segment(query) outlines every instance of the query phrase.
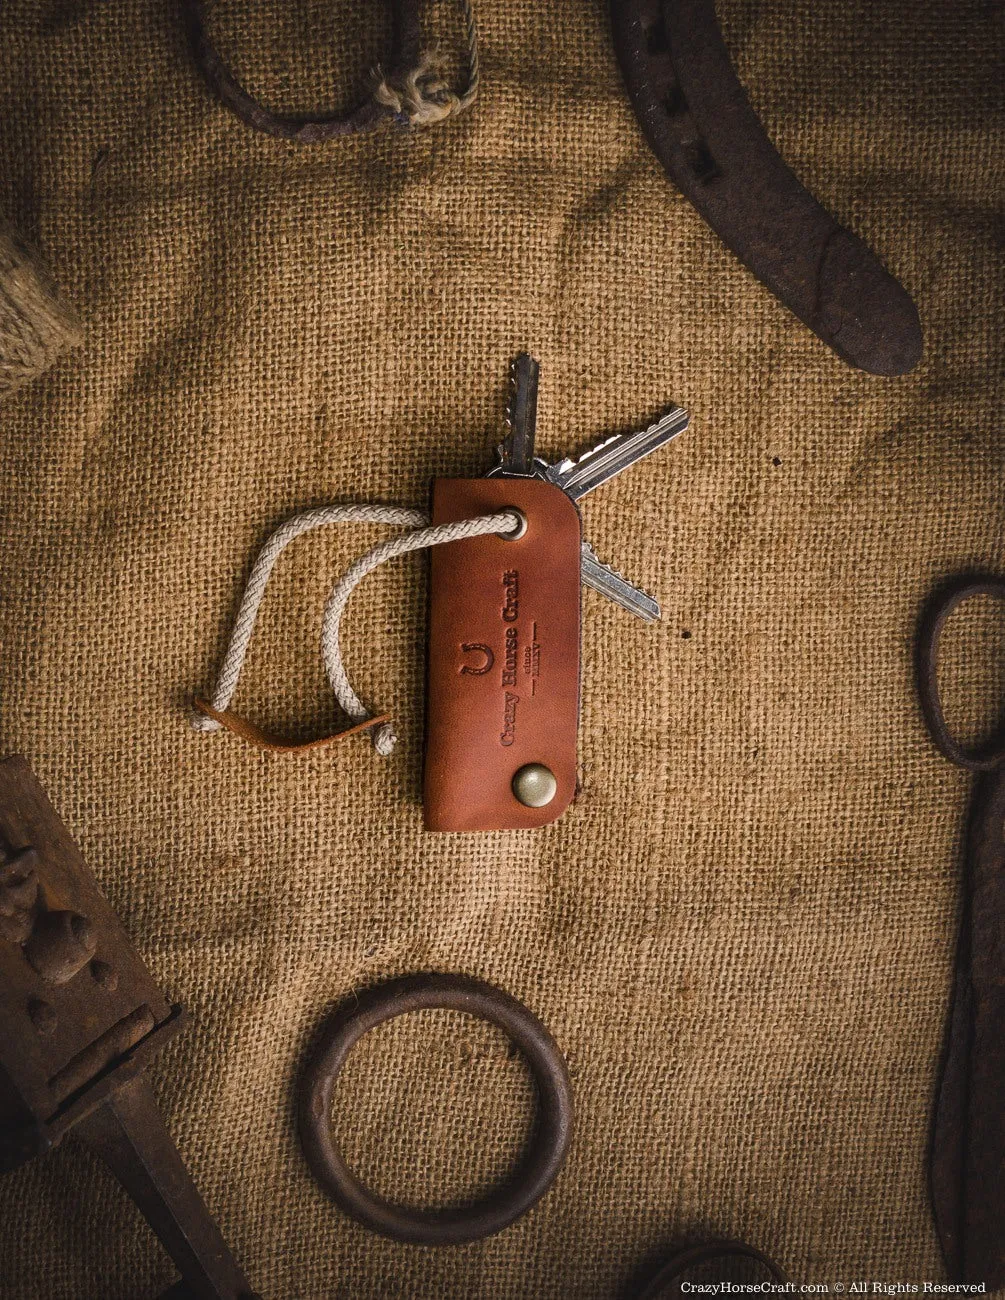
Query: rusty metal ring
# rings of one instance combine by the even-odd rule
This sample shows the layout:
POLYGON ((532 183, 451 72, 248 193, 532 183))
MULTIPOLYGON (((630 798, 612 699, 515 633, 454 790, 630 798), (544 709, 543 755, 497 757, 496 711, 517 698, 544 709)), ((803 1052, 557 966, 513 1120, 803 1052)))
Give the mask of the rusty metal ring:
MULTIPOLYGON (((222 104, 253 129, 272 136, 310 144, 369 130, 389 119, 400 125, 407 125, 407 118, 399 118, 390 106, 369 98, 346 114, 296 115, 279 114, 265 107, 248 92, 221 58, 208 38, 201 0, 182 0, 182 12, 196 64, 209 87, 222 104)), ((417 64, 419 53, 420 36, 417 0, 390 0, 393 25, 391 49, 387 66, 392 76, 417 64)))
POLYGON ((496 987, 469 977, 441 974, 419 974, 396 980, 361 994, 358 1000, 337 1012, 325 1028, 319 1049, 302 1078, 299 1094, 299 1131, 304 1152, 316 1178, 345 1213, 377 1233, 395 1240, 425 1245, 447 1245, 473 1241, 498 1233, 530 1209, 546 1192, 562 1167, 571 1140, 573 1117, 571 1084, 561 1051, 543 1024, 521 1003, 496 987), (525 1056, 538 1089, 538 1119, 535 1136, 515 1176, 475 1205, 455 1210, 425 1211, 388 1202, 371 1191, 349 1168, 335 1142, 331 1125, 332 1099, 337 1078, 353 1046, 376 1025, 409 1012, 435 1008, 458 1010, 490 1022, 502 1029, 525 1056))
POLYGON ((948 618, 960 604, 978 595, 989 595, 1005 601, 1005 578, 969 576, 959 580, 939 594, 923 616, 918 643, 918 688, 922 711, 935 744, 944 756, 954 763, 974 772, 988 772, 1005 762, 1005 722, 1000 723, 996 733, 987 741, 972 748, 963 747, 951 732, 945 718, 938 683, 938 653, 941 634, 948 618))
POLYGON ((681 1282, 686 1272, 698 1266, 730 1258, 748 1258, 764 1266, 774 1280, 783 1284, 789 1281, 788 1277, 768 1256, 742 1242, 731 1240, 716 1240, 682 1250, 669 1261, 652 1280, 637 1300, 667 1300, 671 1296, 683 1295, 681 1282))

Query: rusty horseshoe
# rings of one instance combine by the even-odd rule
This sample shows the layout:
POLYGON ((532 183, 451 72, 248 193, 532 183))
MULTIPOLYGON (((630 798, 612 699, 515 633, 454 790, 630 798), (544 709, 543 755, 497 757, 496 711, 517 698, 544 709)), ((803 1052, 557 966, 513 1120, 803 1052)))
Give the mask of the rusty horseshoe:
POLYGON ((922 336, 918 313, 910 297, 862 240, 840 225, 800 183, 769 140, 734 71, 716 19, 714 0, 612 0, 611 9, 615 49, 639 124, 666 173, 736 256, 801 320, 845 361, 872 374, 899 375, 912 369, 922 354, 922 336))

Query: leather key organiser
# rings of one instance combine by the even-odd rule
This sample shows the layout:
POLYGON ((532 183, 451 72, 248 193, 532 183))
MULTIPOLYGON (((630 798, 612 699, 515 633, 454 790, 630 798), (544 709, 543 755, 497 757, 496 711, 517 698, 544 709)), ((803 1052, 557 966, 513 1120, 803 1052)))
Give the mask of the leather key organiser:
POLYGON ((431 560, 430 612, 424 812, 428 831, 473 831, 536 828, 558 819, 575 795, 580 682, 581 523, 577 507, 561 489, 537 478, 436 479, 433 492, 433 522, 438 525, 514 506, 527 521, 520 537, 482 536, 435 548, 431 560))

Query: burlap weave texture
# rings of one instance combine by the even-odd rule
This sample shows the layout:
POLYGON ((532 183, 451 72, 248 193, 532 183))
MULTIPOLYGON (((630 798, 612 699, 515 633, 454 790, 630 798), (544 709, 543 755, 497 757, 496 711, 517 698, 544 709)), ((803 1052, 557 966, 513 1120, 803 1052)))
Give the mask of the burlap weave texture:
MULTIPOLYGON (((254 135, 212 102, 193 73, 173 6, 133 0, 11 0, 0 12, 0 208, 38 242, 85 319, 86 344, 0 413, 0 742, 30 759, 158 979, 194 1022, 151 1073, 175 1137, 222 1228, 265 1300, 623 1298, 675 1238, 716 1233, 745 1237, 803 1281, 941 1277, 923 1177, 928 1124, 949 983, 966 778, 933 753, 912 695, 911 642, 921 600, 943 574, 1001 564, 1001 283, 995 227, 1003 177, 995 67, 1001 12, 985 2, 722 0, 722 21, 739 69, 783 153, 810 188, 872 244, 917 299, 926 331, 926 359, 911 377, 884 381, 845 367, 748 276, 666 181, 637 130, 613 59, 604 4, 480 0, 484 93, 471 113, 424 133, 383 132, 306 149, 254 135), (534 834, 425 836, 419 808, 425 594, 416 557, 367 579, 344 623, 349 669, 365 700, 395 716, 402 743, 385 762, 362 739, 298 758, 271 756, 187 729, 186 699, 211 683, 251 557, 275 522, 330 500, 424 504, 434 474, 481 474, 501 433, 507 362, 524 347, 541 358, 540 446, 549 458, 648 419, 675 400, 692 411, 692 429, 669 450, 583 502, 584 526, 599 553, 659 595, 665 619, 649 628, 589 593, 584 602, 581 798, 556 826, 534 834), (311 1181, 294 1136, 290 1090, 327 1009, 380 977, 420 969, 462 970, 500 984, 541 1015, 569 1057, 579 1115, 572 1155, 558 1185, 526 1219, 490 1242, 436 1252, 384 1242, 342 1218, 311 1181)), ((445 1013, 394 1024, 362 1046, 341 1092, 340 1130, 359 1167, 384 1191, 419 1198, 478 1192, 518 1151, 529 1109, 528 1082, 496 1033, 445 1013)), ((169 1282, 172 1270, 118 1188, 71 1143, 0 1183, 3 1300, 141 1300, 169 1282)), ((380 8, 309 0, 222 0, 210 10, 219 44, 259 95, 281 108, 348 101, 382 46, 380 8)), ((317 652, 322 603, 331 581, 380 530, 320 534, 298 543, 277 569, 235 706, 271 730, 307 737, 338 725, 317 652)), ((995 683, 977 657, 954 706, 973 719, 995 683)), ((430 30, 456 30, 458 11, 435 3, 430 30)))

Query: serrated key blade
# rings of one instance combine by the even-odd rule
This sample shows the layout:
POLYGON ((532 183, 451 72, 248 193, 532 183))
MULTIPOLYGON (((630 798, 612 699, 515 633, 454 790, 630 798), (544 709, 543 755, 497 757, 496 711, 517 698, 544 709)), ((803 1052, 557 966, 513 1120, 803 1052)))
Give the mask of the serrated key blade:
POLYGON ((635 586, 614 569, 600 561, 590 543, 583 541, 581 551, 581 574, 583 584, 600 593, 647 623, 658 621, 661 617, 661 610, 657 601, 639 588, 635 586))
POLYGON ((615 436, 605 440, 576 460, 566 459, 548 467, 545 473, 547 480, 559 487, 574 501, 607 482, 621 472, 666 444, 686 430, 689 423, 689 413, 682 408, 675 407, 655 423, 644 430, 615 436))
POLYGON ((520 353, 514 361, 511 372, 512 389, 507 418, 509 429, 506 439, 499 449, 499 472, 503 475, 529 477, 534 474, 534 453, 539 366, 537 360, 527 353, 520 353))

